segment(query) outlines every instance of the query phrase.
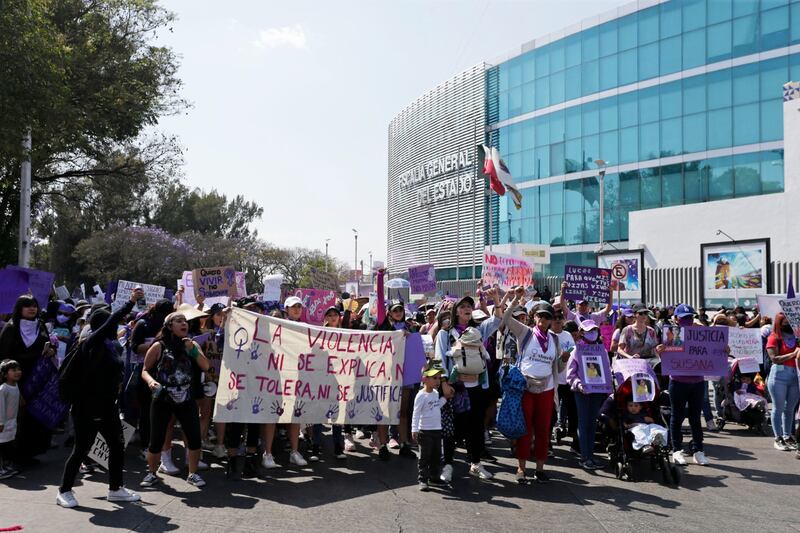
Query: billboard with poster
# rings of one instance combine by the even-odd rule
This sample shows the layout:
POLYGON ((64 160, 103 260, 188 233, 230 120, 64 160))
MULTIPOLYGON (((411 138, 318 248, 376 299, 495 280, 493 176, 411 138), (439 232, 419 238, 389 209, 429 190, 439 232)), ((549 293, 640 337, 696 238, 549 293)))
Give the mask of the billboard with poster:
POLYGON ((754 307, 757 303, 757 296, 771 293, 770 258, 770 238, 701 244, 700 300, 705 308, 715 308, 719 306, 732 307, 738 304, 748 308, 754 307))

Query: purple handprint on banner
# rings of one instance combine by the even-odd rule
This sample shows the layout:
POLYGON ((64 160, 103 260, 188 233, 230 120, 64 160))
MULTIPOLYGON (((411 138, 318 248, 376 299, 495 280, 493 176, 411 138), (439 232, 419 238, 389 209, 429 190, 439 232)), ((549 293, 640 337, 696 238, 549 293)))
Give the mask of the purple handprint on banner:
POLYGON ((254 341, 251 345, 250 350, 250 359, 254 361, 256 360, 262 355, 260 351, 260 344, 254 341))
POLYGON ((236 286, 235 271, 235 270, 231 268, 228 268, 224 270, 224 274, 226 278, 229 285, 232 286, 236 286))
POLYGON ((235 405, 239 398, 238 397, 230 400, 225 404, 225 408, 230 411, 232 410, 239 409, 235 405))
POLYGON ((283 407, 283 404, 277 400, 274 400, 271 405, 270 409, 271 413, 276 415, 278 416, 282 416, 285 411, 283 407))
POLYGON ((300 417, 304 414, 304 410, 305 404, 303 401, 300 401, 295 405, 293 413, 294 417, 300 417))
POLYGON ((263 398, 259 397, 255 397, 253 400, 252 407, 252 413, 254 414, 258 414, 263 410, 261 406, 263 402, 263 398))
POLYGON ((357 407, 356 409, 357 403, 355 400, 350 400, 347 404, 346 411, 348 419, 351 420, 355 418, 358 412, 357 407))
POLYGON ((371 411, 372 415, 376 422, 379 422, 384 418, 382 413, 379 407, 373 407, 371 411))
POLYGON ((331 404, 328 410, 324 416, 328 419, 334 419, 338 417, 339 409, 339 408, 338 404, 331 404))

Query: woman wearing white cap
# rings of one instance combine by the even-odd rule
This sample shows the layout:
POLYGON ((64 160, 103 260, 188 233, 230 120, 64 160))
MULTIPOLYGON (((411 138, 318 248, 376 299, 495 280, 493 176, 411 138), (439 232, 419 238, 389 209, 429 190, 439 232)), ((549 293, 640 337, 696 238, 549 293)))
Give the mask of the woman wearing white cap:
MULTIPOLYGON (((274 423, 268 423, 264 425, 262 436, 264 443, 265 450, 262 458, 262 466, 267 469, 278 468, 279 466, 274 460, 272 453, 272 446, 277 425, 274 423)), ((289 457, 290 463, 300 466, 305 466, 308 464, 299 451, 299 444, 300 424, 290 422, 288 431, 291 449, 289 457)), ((302 317, 304 305, 302 300, 298 297, 294 296, 289 296, 284 303, 284 308, 287 320, 298 322, 302 322, 302 317)))

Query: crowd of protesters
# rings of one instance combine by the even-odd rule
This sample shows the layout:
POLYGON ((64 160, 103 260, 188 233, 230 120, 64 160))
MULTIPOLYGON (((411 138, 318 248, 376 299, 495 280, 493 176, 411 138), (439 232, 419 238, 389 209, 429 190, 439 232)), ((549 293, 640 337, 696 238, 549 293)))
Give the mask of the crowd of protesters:
MULTIPOLYGON (((756 309, 695 309, 683 303, 668 307, 613 305, 613 291, 602 308, 530 288, 476 290, 474 295, 423 304, 413 312, 402 299, 385 300, 382 270, 377 277, 377 316, 347 294, 325 311, 324 327, 415 332, 428 336, 433 349, 417 384, 402 388, 399 424, 370 426, 326 425, 220 423, 212 421, 212 410, 224 348, 226 320, 232 306, 293 321, 301 321, 304 301, 291 295, 280 304, 267 304, 254 297, 208 307, 200 297, 196 306, 183 303, 181 289, 173 300, 161 299, 144 311, 134 311, 145 294, 138 288, 114 312, 105 304, 70 299, 39 302, 30 295, 20 296, 0 331, 0 478, 13 485, 13 476, 39 465, 39 457, 55 445, 54 433, 64 433, 72 452, 65 463, 57 497, 58 505, 69 508, 79 505, 72 488, 77 476, 99 468, 87 455, 99 432, 108 443, 108 501, 138 501, 141 495, 123 486, 124 462, 140 460, 147 464, 140 488, 156 487, 165 475, 179 475, 184 464, 187 484, 201 488, 210 462, 222 463, 228 479, 264 477, 287 463, 300 468, 321 460, 327 451, 334 460, 344 460, 359 448, 372 449, 380 460, 418 458, 420 489, 463 482, 464 474, 488 481, 499 471, 493 453, 507 444, 517 461, 516 480, 521 483, 550 481, 545 467, 555 445, 563 442, 575 455, 575 466, 591 471, 607 467, 596 455, 596 421, 610 395, 588 391, 577 370, 576 346, 602 343, 601 326, 613 323, 608 360, 644 359, 653 370, 669 411, 668 442, 650 441, 667 447, 672 465, 706 464, 703 431, 721 431, 725 422, 725 389, 704 376, 665 376, 659 371, 665 332, 670 325, 760 328, 765 358, 758 372, 740 376, 733 391, 737 406, 761 405, 778 451, 797 451, 799 383, 797 364, 800 353, 794 331, 783 314, 762 317, 756 309), (59 368, 62 392, 71 407, 63 426, 53 430, 28 412, 27 383, 44 357, 59 368), (522 430, 507 440, 495 428, 496 421, 509 414, 522 430), (121 419, 136 428, 132 446, 141 452, 126 455, 121 419), (466 469, 457 472, 456 451, 465 449, 466 469), (688 419, 692 439, 685 447, 681 427, 688 419), (184 446, 173 446, 177 422, 184 446), (184 449, 185 457, 175 457, 174 450, 184 449), (535 465, 529 478, 528 460, 535 465)), ((654 422, 628 398, 625 428, 654 422)))

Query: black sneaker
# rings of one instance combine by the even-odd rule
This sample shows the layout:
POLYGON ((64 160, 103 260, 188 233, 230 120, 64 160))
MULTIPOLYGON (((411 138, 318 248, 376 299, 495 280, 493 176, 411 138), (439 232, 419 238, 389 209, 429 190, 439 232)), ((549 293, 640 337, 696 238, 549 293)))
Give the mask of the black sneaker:
POLYGON ((783 437, 780 437, 776 438, 773 445, 775 449, 779 450, 780 451, 791 451, 791 447, 787 445, 783 437))
POLYGON ((497 458, 491 454, 488 450, 485 449, 481 455, 481 459, 484 460, 491 462, 497 462, 497 458))
POLYGON ((342 446, 343 445, 337 444, 334 447, 334 455, 336 459, 346 459, 347 457, 342 446))
POLYGON ((257 454, 249 454, 245 457, 242 472, 242 478, 246 479, 250 479, 258 477, 259 473, 259 458, 257 454))
POLYGON ((790 448, 790 450, 797 450, 798 448, 797 443, 794 438, 791 436, 784 439, 784 444, 790 448))
POLYGON ((379 459, 383 461, 387 461, 389 460, 391 455, 389 451, 387 446, 384 443, 379 449, 378 456, 379 454, 379 459))
POLYGON ((534 472, 534 479, 535 479, 537 483, 546 483, 550 481, 550 479, 548 475, 543 471, 538 471, 538 470, 534 472))
POLYGON ((418 455, 416 455, 408 444, 403 444, 400 448, 398 454, 403 457, 412 458, 416 459, 418 455))

